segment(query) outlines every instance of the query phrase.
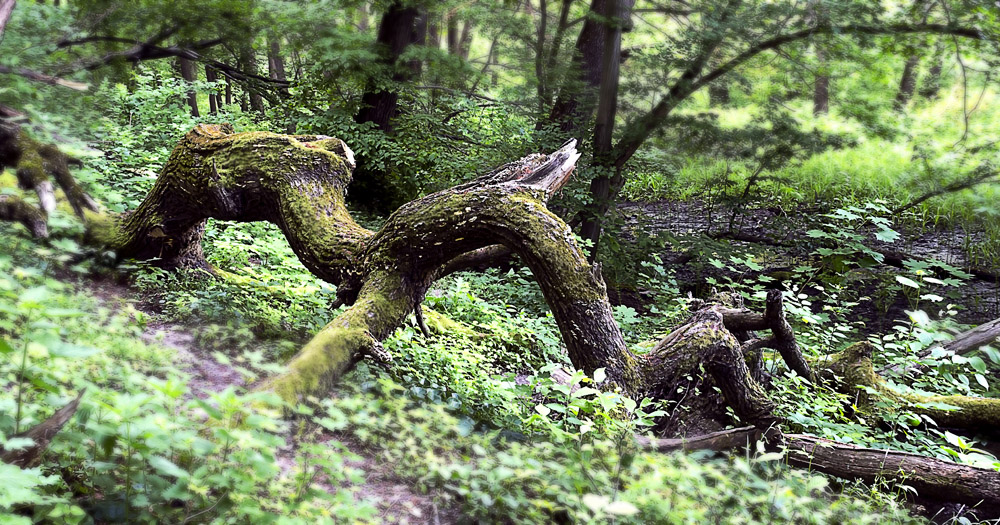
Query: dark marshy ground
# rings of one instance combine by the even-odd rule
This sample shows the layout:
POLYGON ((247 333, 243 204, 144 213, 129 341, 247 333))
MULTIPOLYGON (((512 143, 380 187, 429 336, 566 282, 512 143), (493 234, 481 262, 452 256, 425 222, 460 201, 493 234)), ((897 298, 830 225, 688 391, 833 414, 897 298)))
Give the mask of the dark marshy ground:
MULTIPOLYGON (((734 281, 751 285, 759 275, 768 275, 783 281, 791 268, 807 265, 816 266, 821 262, 814 250, 824 246, 805 233, 833 222, 821 214, 823 210, 805 209, 786 210, 776 207, 739 208, 734 215, 733 208, 708 205, 704 202, 663 200, 655 202, 631 202, 620 205, 618 209, 624 225, 624 237, 635 238, 639 233, 653 237, 666 234, 675 242, 660 256, 664 262, 682 262, 675 266, 682 291, 704 294, 709 286, 705 281, 709 276, 721 280, 725 275, 734 281), (717 268, 707 262, 711 258, 727 259, 726 250, 754 254, 754 261, 764 269, 739 273, 717 268)), ((906 275, 916 278, 912 273, 904 273, 906 261, 937 261, 971 274, 958 286, 940 286, 926 282, 919 293, 935 293, 946 299, 938 305, 921 305, 933 317, 942 304, 954 303, 959 306, 956 320, 977 325, 1000 316, 1000 285, 995 276, 996 270, 973 261, 974 254, 985 233, 954 227, 924 227, 910 226, 898 229, 900 236, 891 243, 875 239, 876 228, 870 223, 858 227, 856 232, 864 237, 864 245, 884 254, 886 264, 844 272, 852 291, 861 299, 852 312, 853 320, 863 321, 870 332, 880 332, 890 328, 894 319, 905 318, 905 311, 914 308, 913 300, 897 290, 888 290, 887 286, 896 286, 895 275, 906 275)), ((952 277, 938 267, 937 276, 952 277)))

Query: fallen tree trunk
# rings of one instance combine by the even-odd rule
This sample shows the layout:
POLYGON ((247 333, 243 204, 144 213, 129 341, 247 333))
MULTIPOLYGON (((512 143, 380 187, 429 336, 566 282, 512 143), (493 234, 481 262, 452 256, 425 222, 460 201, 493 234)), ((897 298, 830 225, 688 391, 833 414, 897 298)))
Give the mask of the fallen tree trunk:
MULTIPOLYGON (((918 501, 955 502, 967 504, 987 515, 996 515, 1000 509, 1000 471, 971 466, 905 452, 882 449, 875 449, 823 439, 803 434, 784 434, 778 444, 788 464, 848 480, 861 480, 867 483, 889 482, 909 486, 917 492, 913 495, 918 501)), ((664 452, 705 449, 723 451, 741 448, 755 443, 764 437, 756 427, 741 427, 711 434, 680 439, 661 439, 637 437, 639 444, 645 448, 664 452)))
POLYGON ((603 367, 611 387, 637 399, 645 397, 666 401, 673 409, 656 427, 665 434, 698 435, 723 428, 737 420, 771 436, 780 433, 781 418, 775 415, 761 366, 763 348, 775 348, 788 367, 815 383, 822 380, 859 396, 858 407, 874 411, 874 395, 914 404, 941 424, 957 426, 1000 425, 1000 400, 962 397, 923 398, 896 394, 876 375, 871 365, 871 346, 863 342, 820 360, 805 359, 784 316, 781 291, 769 292, 763 314, 751 312, 737 302, 705 305, 643 356, 630 352, 613 317, 599 265, 590 266, 567 225, 546 208, 547 199, 567 182, 579 157, 573 140, 549 155, 533 154, 460 185, 408 203, 393 213, 377 233, 358 226, 346 209, 345 194, 354 164, 352 152, 341 140, 323 136, 291 136, 260 132, 235 134, 225 125, 202 125, 187 134, 174 150, 151 191, 137 209, 117 217, 82 207, 90 239, 129 258, 152 259, 165 268, 199 268, 214 272, 201 254, 201 238, 206 220, 270 221, 281 229, 297 256, 312 273, 336 285, 338 302, 349 307, 318 333, 289 363, 286 371, 259 385, 293 404, 312 396, 323 396, 337 379, 366 357, 388 366, 392 358, 381 345, 420 304, 431 283, 452 271, 480 267, 494 257, 515 254, 531 269, 553 314, 573 365, 590 374, 603 367), (959 410, 941 410, 942 401, 959 410), (761 330, 771 330, 770 337, 757 337, 761 330))
MULTIPOLYGON (((1000 319, 995 319, 958 334, 951 340, 943 343, 932 345, 916 353, 914 357, 918 359, 926 358, 939 349, 947 355, 962 355, 977 350, 982 347, 996 343, 1000 336, 1000 319)), ((889 365, 880 369, 880 372, 907 372, 918 369, 918 365, 905 367, 900 365, 889 365)))

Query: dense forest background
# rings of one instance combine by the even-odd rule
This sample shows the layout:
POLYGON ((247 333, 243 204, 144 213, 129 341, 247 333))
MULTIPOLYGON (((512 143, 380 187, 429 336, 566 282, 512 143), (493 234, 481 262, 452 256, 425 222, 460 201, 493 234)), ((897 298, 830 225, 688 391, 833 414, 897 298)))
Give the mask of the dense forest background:
MULTIPOLYGON (((997 444, 1000 313, 1000 190, 996 185, 1000 5, 986 0, 501 0, 386 1, 332 0, 0 0, 0 347, 0 522, 522 523, 973 522, 1000 518, 1000 449, 997 444), (300 237, 262 210, 231 217, 208 213, 190 251, 172 229, 171 202, 194 210, 212 205, 188 186, 170 187, 176 173, 201 173, 183 156, 197 145, 203 136, 246 137, 256 150, 293 143, 279 152, 333 149, 354 176, 324 213, 372 245, 429 226, 408 218, 440 195, 460 199, 492 187, 529 189, 516 198, 502 192, 494 221, 516 225, 459 267, 432 276, 368 349, 345 364, 309 361, 323 378, 300 388, 304 356, 349 319, 381 259, 345 256, 357 270, 330 270, 339 260, 305 257, 301 244, 335 242, 335 236, 300 237), (749 394, 731 393, 709 344, 693 336, 714 330, 739 343, 749 394), (580 261, 566 274, 532 250, 531 238, 552 238, 580 261), (136 221, 157 195, 151 226, 130 241, 105 232, 136 221), (610 312, 575 317, 565 287, 610 312), (539 151, 559 160, 556 183, 530 160, 539 151), (833 453, 804 460, 790 452, 814 439, 833 453), (532 218, 521 211, 544 209, 545 230, 518 229, 532 218), (696 445, 669 439, 711 435, 696 445)), ((488 217, 487 197, 453 209, 488 217)), ((285 165, 259 157, 240 165, 250 172, 285 165)), ((465 240, 465 220, 437 243, 465 240)))

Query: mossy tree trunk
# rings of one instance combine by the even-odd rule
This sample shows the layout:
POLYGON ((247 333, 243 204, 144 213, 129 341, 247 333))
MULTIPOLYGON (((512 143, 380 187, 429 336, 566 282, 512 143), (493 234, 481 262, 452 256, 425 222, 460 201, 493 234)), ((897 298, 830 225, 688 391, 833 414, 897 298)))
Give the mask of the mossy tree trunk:
MULTIPOLYGON (((364 357, 388 365, 392 358, 381 345, 420 304, 431 283, 453 271, 478 268, 493 257, 514 253, 531 269, 554 316, 573 366, 590 373, 604 367, 611 387, 637 399, 647 397, 673 402, 674 412, 659 422, 662 433, 689 435, 719 429, 736 419, 754 426, 773 443, 781 437, 781 424, 768 393, 768 378, 760 365, 763 348, 774 349, 792 370, 816 384, 825 380, 855 395, 863 385, 866 396, 884 395, 909 404, 946 426, 971 428, 1000 425, 1000 400, 956 396, 925 398, 893 394, 871 368, 870 346, 863 342, 817 362, 805 359, 784 316, 781 291, 769 292, 763 313, 752 312, 733 300, 705 305, 645 355, 634 355, 627 347, 612 312, 599 266, 590 266, 567 225, 545 207, 549 197, 567 182, 579 157, 573 140, 549 155, 534 154, 498 168, 471 181, 402 205, 377 233, 358 226, 347 211, 344 198, 354 164, 352 152, 341 140, 323 136, 293 136, 259 132, 235 134, 226 125, 199 125, 178 144, 149 194, 136 210, 116 217, 83 207, 91 240, 115 249, 121 256, 157 260, 162 266, 211 269, 201 254, 200 240, 207 219, 272 222, 281 229, 298 257, 311 272, 337 286, 338 303, 350 306, 327 325, 291 360, 286 371, 259 385, 292 403, 326 393, 334 382, 364 357), (951 405, 959 410, 943 410, 927 401, 951 405), (756 332, 771 331, 765 338, 756 332)), ((873 399, 858 397, 861 410, 874 410, 873 399)))

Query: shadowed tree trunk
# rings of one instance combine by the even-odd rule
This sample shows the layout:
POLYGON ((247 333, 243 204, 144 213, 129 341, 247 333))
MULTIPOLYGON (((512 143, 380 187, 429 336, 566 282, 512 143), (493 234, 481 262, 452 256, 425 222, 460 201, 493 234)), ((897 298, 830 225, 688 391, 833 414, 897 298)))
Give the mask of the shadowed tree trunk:
MULTIPOLYGON (((257 58, 253 49, 248 45, 243 45, 239 51, 239 63, 241 71, 254 75, 258 74, 257 58)), ((251 81, 247 81, 243 86, 249 98, 249 109, 259 114, 263 114, 265 109, 262 96, 259 90, 260 88, 251 81)))
POLYGON ((623 30, 631 14, 633 0, 605 0, 603 16, 607 24, 605 34, 601 66, 602 74, 600 84, 598 105, 593 139, 594 157, 594 166, 607 170, 597 174, 591 182, 590 192, 595 204, 587 209, 581 229, 581 236, 593 242, 590 258, 592 263, 597 256, 603 218, 609 210, 612 187, 620 186, 621 168, 614 165, 613 154, 613 133, 617 111, 620 67, 621 42, 623 30))
MULTIPOLYGON (((393 132, 392 120, 397 114, 399 97, 397 85, 412 75, 412 69, 401 65, 399 61, 406 48, 417 40, 415 25, 419 14, 417 8, 405 6, 403 2, 394 2, 383 15, 379 25, 376 45, 379 49, 382 66, 391 71, 391 85, 387 86, 384 78, 372 78, 362 98, 361 107, 354 120, 360 124, 370 123, 387 135, 393 132)), ((396 186, 392 185, 385 171, 374 167, 368 158, 362 156, 359 160, 359 172, 352 189, 352 199, 359 204, 379 212, 389 212, 405 199, 396 186)))
POLYGON ((821 48, 816 51, 817 59, 821 72, 817 74, 814 81, 813 98, 813 114, 817 116, 829 113, 829 99, 830 77, 825 71, 827 64, 825 53, 821 48))
POLYGON ((605 11, 605 0, 592 0, 588 14, 575 45, 575 50, 571 64, 571 71, 563 85, 548 117, 549 122, 558 124, 560 129, 571 136, 580 136, 584 124, 593 112, 601 79, 601 62, 604 50, 604 40, 607 29, 599 15, 605 11))
POLYGON ((460 30, 459 25, 459 21, 456 13, 451 12, 446 14, 446 43, 449 54, 455 55, 459 55, 460 30))
MULTIPOLYGON (((209 94, 209 104, 210 114, 215 114, 218 112, 220 105, 220 96, 217 88, 213 87, 209 94)), ((211 83, 217 82, 218 78, 218 74, 216 70, 207 64, 205 68, 206 80, 211 83)))
MULTIPOLYGON (((268 37, 268 67, 269 77, 276 80, 282 81, 286 80, 285 64, 282 56, 278 37, 275 34, 268 37)), ((288 88, 283 86, 278 90, 282 96, 287 98, 289 94, 288 88)))
MULTIPOLYGON (((191 60, 184 58, 178 58, 179 66, 182 79, 189 84, 196 80, 196 76, 194 64, 191 60)), ((186 94, 187 103, 190 109, 192 117, 200 117, 196 91, 191 87, 186 94)))
POLYGON ((922 79, 918 94, 927 99, 933 99, 937 97, 941 87, 941 79, 944 62, 944 47, 940 41, 935 46, 934 54, 931 60, 932 64, 922 79))
POLYGON ((904 111, 915 91, 917 82, 917 70, 920 60, 920 56, 915 53, 907 57, 901 77, 898 90, 894 102, 894 108, 898 111, 904 111))
POLYGON ((458 56, 464 60, 468 60, 473 36, 473 31, 474 23, 470 20, 466 20, 464 24, 458 44, 458 56))

